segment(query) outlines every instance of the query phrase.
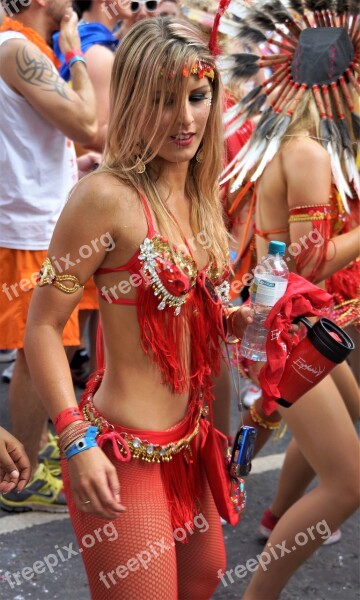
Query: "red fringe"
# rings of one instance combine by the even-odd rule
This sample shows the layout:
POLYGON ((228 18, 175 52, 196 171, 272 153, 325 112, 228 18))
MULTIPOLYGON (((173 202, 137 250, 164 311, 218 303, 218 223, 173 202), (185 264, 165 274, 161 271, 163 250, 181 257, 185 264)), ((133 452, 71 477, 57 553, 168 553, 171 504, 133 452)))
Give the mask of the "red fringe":
MULTIPOLYGON (((161 465, 161 474, 170 514, 171 522, 173 529, 181 528, 186 530, 184 525, 189 522, 193 525, 193 520, 198 511, 197 509, 198 499, 201 495, 201 490, 198 465, 198 458, 191 458, 196 456, 197 435, 190 445, 191 452, 183 451, 178 454, 169 462, 161 465)), ((188 541, 186 536, 184 542, 188 541)))
POLYGON ((349 300, 359 298, 360 294, 360 261, 355 261, 345 268, 335 273, 326 280, 326 290, 333 296, 334 302, 337 305, 349 300))
POLYGON ((142 286, 137 288, 137 309, 143 349, 159 367, 163 377, 163 383, 169 386, 172 391, 177 394, 189 392, 201 387, 208 399, 212 384, 210 376, 212 372, 217 374, 220 368, 222 319, 222 306, 211 301, 207 296, 200 281, 198 275, 198 280, 187 301, 182 307, 179 315, 175 317, 174 308, 167 307, 161 311, 156 308, 160 302, 159 297, 155 297, 152 288, 142 286))
POLYGON ((321 237, 316 240, 313 244, 307 235, 306 242, 306 248, 302 243, 300 254, 295 257, 297 272, 302 275, 307 266, 314 260, 311 271, 305 275, 308 281, 313 282, 320 276, 324 264, 326 260, 327 252, 332 228, 331 219, 325 219, 323 220, 312 220, 313 231, 318 231, 321 237), (322 237, 325 243, 320 243, 322 237))
MULTIPOLYGON (((184 450, 173 456, 171 461, 160 463, 161 475, 167 500, 171 521, 173 529, 181 528, 186 531, 185 524, 189 523, 193 525, 193 520, 198 511, 198 500, 201 495, 201 479, 199 475, 199 456, 198 447, 201 433, 199 433, 191 442, 188 450, 184 450)), ((97 439, 97 444, 102 447, 109 442, 112 446, 115 458, 123 462, 131 461, 131 454, 127 444, 121 432, 127 429, 115 424, 115 429, 111 431, 104 429, 97 439), (127 452, 125 456, 120 453, 117 444, 118 439, 127 452)), ((200 407, 199 398, 194 394, 189 404, 189 417, 185 424, 181 423, 173 428, 173 441, 177 441, 188 435, 194 430, 200 407)), ((96 391, 101 384, 104 370, 100 370, 90 378, 82 397, 80 408, 91 402, 96 391)), ((145 431, 143 436, 155 444, 159 443, 159 436, 165 432, 145 431)), ((187 542, 187 537, 180 541, 187 542)), ((141 438, 141 430, 137 433, 141 438)), ((102 416, 97 412, 96 417, 102 416)))

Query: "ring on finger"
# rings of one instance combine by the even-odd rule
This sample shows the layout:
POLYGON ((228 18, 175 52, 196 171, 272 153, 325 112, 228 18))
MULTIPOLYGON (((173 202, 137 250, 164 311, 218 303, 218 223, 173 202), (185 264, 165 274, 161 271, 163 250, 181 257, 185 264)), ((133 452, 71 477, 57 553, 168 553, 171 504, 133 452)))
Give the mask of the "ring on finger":
POLYGON ((91 502, 91 500, 86 500, 81 503, 84 505, 92 503, 91 502))

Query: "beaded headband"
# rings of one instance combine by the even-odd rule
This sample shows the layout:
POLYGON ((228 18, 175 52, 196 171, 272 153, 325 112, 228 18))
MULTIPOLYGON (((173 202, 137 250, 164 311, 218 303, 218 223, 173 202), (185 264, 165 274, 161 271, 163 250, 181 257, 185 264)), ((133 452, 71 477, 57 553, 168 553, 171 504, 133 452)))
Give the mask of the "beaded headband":
POLYGON ((360 93, 360 25, 358 0, 286 0, 273 0, 247 3, 241 0, 232 0, 227 14, 233 17, 232 27, 237 29, 237 37, 244 42, 248 41, 269 48, 268 54, 259 55, 242 53, 219 58, 219 66, 224 82, 246 80, 255 75, 263 68, 271 68, 272 72, 261 85, 254 88, 237 104, 225 114, 226 137, 230 136, 248 119, 261 113, 261 117, 249 141, 227 167, 223 175, 223 183, 234 177, 233 192, 240 187, 247 173, 257 165, 250 181, 256 181, 277 152, 299 102, 306 90, 312 90, 320 118, 320 141, 330 155, 334 180, 346 208, 346 197, 353 197, 349 184, 353 184, 356 194, 360 196, 360 180, 345 114, 347 108, 351 114, 353 131, 356 139, 360 139, 360 117, 355 111, 353 96, 360 93), (271 100, 263 111, 264 105, 271 93, 271 100), (342 170, 345 163, 346 176, 342 170))
POLYGON ((190 69, 186 65, 183 67, 182 76, 188 77, 191 75, 197 75, 199 79, 207 77, 213 81, 215 76, 214 70, 212 66, 200 60, 196 60, 198 61, 194 62, 190 69))

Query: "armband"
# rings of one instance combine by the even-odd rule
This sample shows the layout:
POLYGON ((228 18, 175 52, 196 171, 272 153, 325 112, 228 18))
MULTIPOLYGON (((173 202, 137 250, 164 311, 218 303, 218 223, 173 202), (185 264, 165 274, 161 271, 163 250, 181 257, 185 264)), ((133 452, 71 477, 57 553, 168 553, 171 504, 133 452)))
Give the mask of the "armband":
POLYGON ((97 446, 96 439, 98 432, 98 428, 95 426, 89 426, 84 436, 77 440, 66 449, 65 454, 66 459, 68 460, 75 455, 86 450, 97 446))
POLYGON ((47 285, 52 285, 56 287, 61 291, 67 294, 71 294, 76 292, 80 289, 85 287, 79 282, 79 279, 73 275, 57 275, 53 267, 50 259, 46 258, 41 268, 35 283, 40 287, 47 285), (73 283, 72 288, 60 282, 67 282, 65 281, 73 283))

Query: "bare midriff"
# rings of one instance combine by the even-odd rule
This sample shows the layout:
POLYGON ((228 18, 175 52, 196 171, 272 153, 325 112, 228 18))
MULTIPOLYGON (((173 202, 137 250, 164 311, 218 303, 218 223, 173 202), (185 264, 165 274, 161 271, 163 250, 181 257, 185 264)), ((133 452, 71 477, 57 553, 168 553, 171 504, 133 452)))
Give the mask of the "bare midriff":
MULTIPOLYGON (((165 430, 179 422, 185 416, 189 397, 189 393, 181 394, 174 394, 168 385, 163 384, 160 369, 142 349, 136 306, 110 304, 100 299, 100 311, 106 355, 106 367, 104 377, 101 385, 95 396, 94 402, 96 407, 110 422, 119 424, 129 427, 153 430, 165 430)), ((104 276, 95 277, 98 286, 103 285, 104 276)))

